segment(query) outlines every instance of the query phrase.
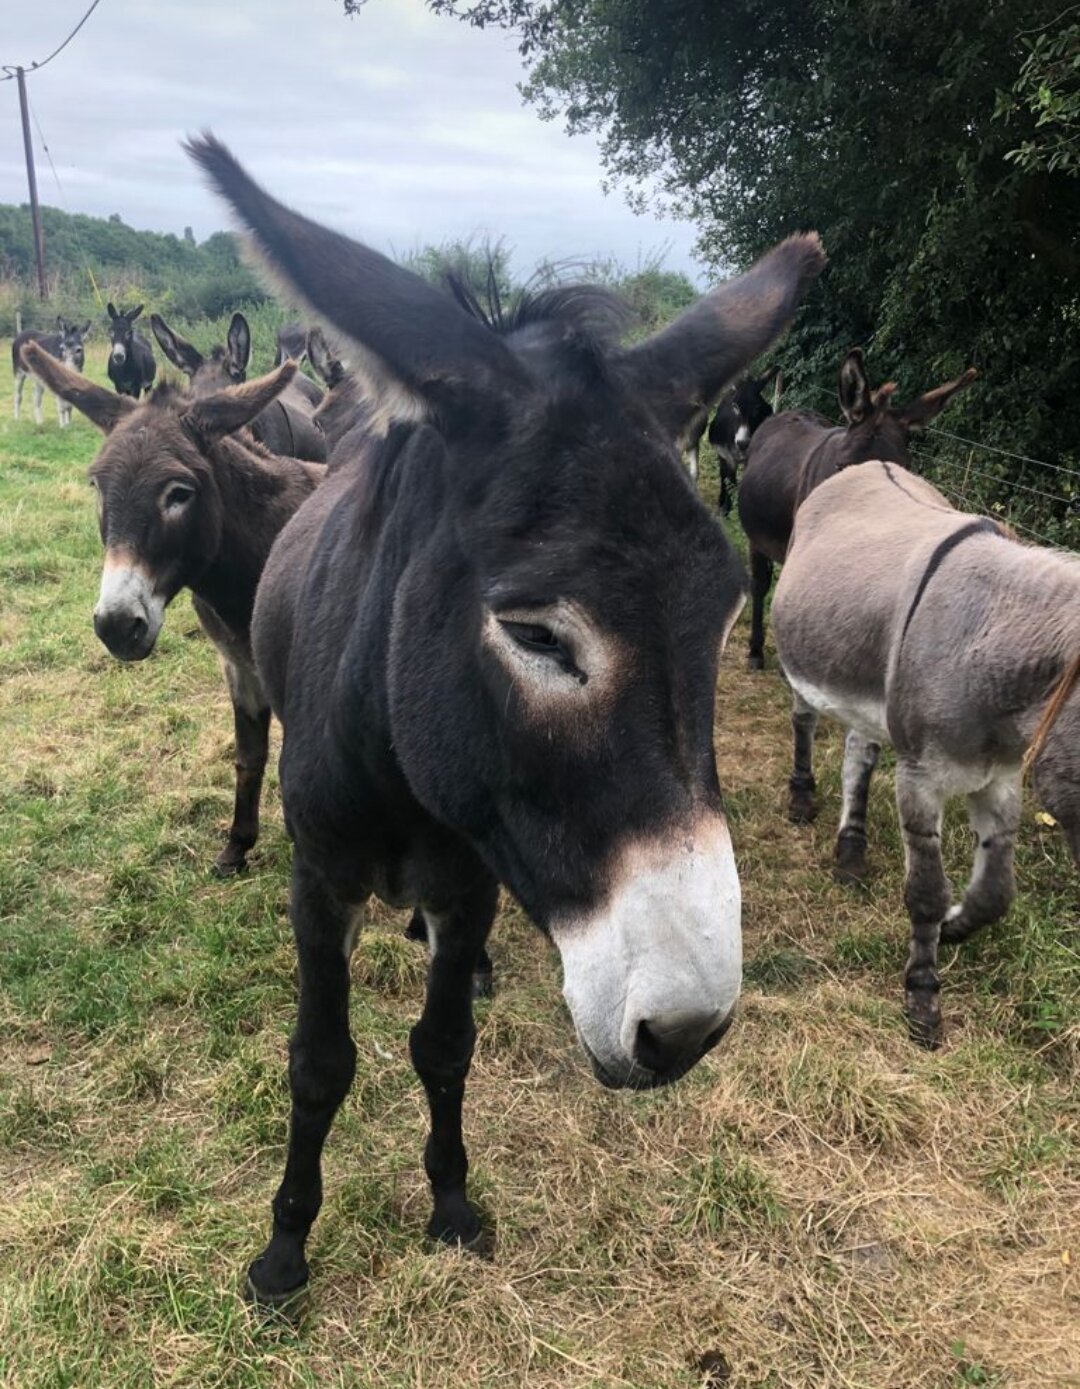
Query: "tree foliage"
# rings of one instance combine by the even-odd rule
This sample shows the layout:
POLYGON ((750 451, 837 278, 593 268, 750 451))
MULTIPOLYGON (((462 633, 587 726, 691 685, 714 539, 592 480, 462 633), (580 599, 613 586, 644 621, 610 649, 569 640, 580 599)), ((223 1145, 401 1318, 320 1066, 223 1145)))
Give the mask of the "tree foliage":
POLYGON ((1006 119, 1014 118, 1019 111, 1034 118, 1034 130, 1017 149, 1011 151, 1007 157, 1029 171, 1063 172, 1073 177, 1080 176, 1080 21, 1025 37, 1027 53, 1018 78, 1011 90, 999 96, 998 115, 1006 119))
POLYGON ((822 406, 833 394, 836 366, 849 346, 864 344, 873 372, 900 380, 901 392, 924 389, 974 363, 982 380, 950 410, 947 427, 1023 454, 1067 464, 1080 454, 1080 188, 1071 159, 1052 152, 1075 133, 1076 47, 1062 26, 1058 0, 726 0, 429 0, 431 9, 475 23, 514 29, 528 66, 525 94, 545 116, 599 136, 607 171, 642 203, 655 195, 698 223, 700 251, 717 273, 743 266, 783 235, 814 226, 822 233, 832 263, 781 350, 789 383, 822 406))

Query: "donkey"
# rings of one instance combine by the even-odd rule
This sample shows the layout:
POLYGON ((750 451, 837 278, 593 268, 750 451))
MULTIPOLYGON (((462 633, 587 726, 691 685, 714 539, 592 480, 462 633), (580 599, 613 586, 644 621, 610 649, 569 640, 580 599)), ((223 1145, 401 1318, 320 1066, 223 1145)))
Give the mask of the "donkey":
POLYGON ((1014 848, 1020 820, 1022 767, 1027 750, 1039 797, 1065 830, 1074 859, 1080 866, 1080 697, 1074 694, 1080 672, 1080 559, 1016 541, 1001 523, 956 511, 932 485, 887 462, 857 465, 826 481, 800 508, 773 605, 773 624, 781 663, 794 692, 792 801, 799 820, 813 816, 812 738, 819 713, 830 714, 848 727, 843 769, 843 806, 835 859, 841 876, 859 881, 865 877, 867 795, 880 745, 889 740, 897 751, 896 794, 906 858, 905 902, 911 919, 911 942, 905 977, 906 1011, 913 1040, 936 1047, 941 1033, 937 955, 939 941, 959 942, 1004 915, 1015 895, 1014 848), (940 851, 944 801, 963 792, 977 845, 971 880, 960 902, 952 907, 940 851))
MULTIPOLYGON (((14 338, 12 344, 12 364, 14 379, 14 420, 19 420, 24 383, 29 373, 23 362, 22 348, 30 343, 37 343, 48 355, 81 372, 84 364, 84 340, 90 333, 91 325, 89 321, 80 327, 69 323, 62 317, 57 317, 57 332, 52 333, 30 330, 25 330, 14 338)), ((34 377, 34 419, 39 426, 43 423, 42 405, 44 386, 40 378, 34 377)), ((58 416, 61 427, 70 425, 72 412, 69 404, 57 396, 58 416)))
POLYGON ((249 1271, 250 1296, 273 1305, 293 1297, 309 1278, 304 1246, 321 1202, 321 1149, 356 1068, 348 1014, 349 963, 367 896, 421 908, 432 947, 426 1001, 409 1046, 432 1116, 425 1161, 434 1203, 429 1236, 472 1247, 482 1231, 468 1198, 460 1116, 474 1039, 470 982, 504 883, 561 951, 568 1008, 598 1080, 611 1087, 661 1085, 681 1076, 718 1042, 732 1021, 741 978, 740 891, 714 762, 713 719, 718 655, 744 599, 744 576, 733 549, 680 468, 672 441, 701 398, 711 397, 779 333, 825 260, 816 235, 790 238, 736 283, 716 289, 659 334, 626 351, 615 345, 610 297, 598 289, 554 289, 524 301, 499 332, 402 266, 283 207, 257 186, 213 135, 187 146, 291 295, 352 342, 373 398, 377 450, 339 463, 274 544, 257 596, 253 638, 258 668, 285 730, 280 777, 294 851, 291 914, 299 957, 300 1011, 290 1050, 292 1117, 285 1175, 273 1205, 273 1238, 249 1271))
POLYGON ((133 330, 133 323, 143 311, 142 303, 130 311, 118 311, 110 301, 106 306, 110 322, 110 350, 107 371, 110 380, 118 393, 138 400, 143 393, 151 390, 156 374, 156 362, 150 345, 146 338, 133 330))
POLYGON ((752 669, 764 669, 764 604, 772 581, 773 565, 783 563, 798 505, 822 481, 849 466, 876 458, 908 467, 910 432, 923 428, 978 374, 973 368, 898 409, 891 402, 896 386, 891 381, 872 391, 866 375, 862 350, 853 348, 839 368, 839 401, 846 425, 835 426, 819 413, 801 410, 785 411, 765 421, 750 442, 747 465, 738 495, 738 513, 748 541, 752 591, 752 616, 747 665, 752 669))
MULTIPOLYGON (((308 334, 302 324, 293 322, 281 326, 277 331, 276 344, 275 365, 279 365, 290 357, 302 364, 308 353, 308 334)), ((315 382, 301 372, 294 379, 293 388, 300 391, 311 404, 316 407, 322 402, 323 392, 315 382)))
POLYGON ((270 708, 252 661, 250 629, 257 583, 276 535, 322 478, 323 466, 274 456, 239 435, 224 438, 245 426, 285 388, 298 367, 292 362, 253 382, 194 399, 164 383, 140 404, 97 386, 32 345, 24 349, 25 362, 60 397, 76 405, 107 437, 90 470, 105 553, 101 592, 94 614, 95 632, 112 654, 125 661, 143 660, 153 651, 168 604, 184 586, 190 588, 199 622, 221 656, 234 714, 236 783, 233 821, 214 870, 223 877, 242 871, 258 834, 261 787, 267 755, 270 708))
POLYGON ((329 468, 333 469, 339 457, 353 457, 370 440, 376 437, 373 431, 375 403, 361 376, 352 372, 329 343, 321 328, 315 326, 308 332, 307 353, 311 365, 326 387, 324 397, 314 415, 326 438, 329 468))
POLYGON ((746 376, 721 400, 708 429, 707 438, 719 457, 721 482, 717 508, 725 517, 730 514, 733 492, 737 482, 739 464, 744 462, 750 440, 761 424, 773 414, 778 405, 782 387, 779 364, 775 364, 760 377, 746 376), (766 387, 775 380, 774 401, 770 404, 764 394, 766 387))
MULTIPOLYGON (((171 328, 160 315, 152 314, 150 322, 154 334, 166 358, 188 377, 194 397, 218 393, 228 385, 244 383, 251 354, 250 328, 244 314, 237 312, 232 315, 225 346, 215 345, 206 357, 171 328)), ((321 431, 313 422, 313 406, 296 386, 293 380, 282 394, 282 399, 274 398, 263 412, 251 422, 251 430, 256 440, 274 454, 316 462, 325 462, 326 446, 321 431)))

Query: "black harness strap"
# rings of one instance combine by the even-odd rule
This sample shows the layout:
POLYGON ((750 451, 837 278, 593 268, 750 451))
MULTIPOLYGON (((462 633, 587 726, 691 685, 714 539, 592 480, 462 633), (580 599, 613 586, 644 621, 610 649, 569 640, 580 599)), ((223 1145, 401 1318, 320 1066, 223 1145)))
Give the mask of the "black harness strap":
POLYGON ((948 554, 964 541, 972 536, 985 533, 1005 538, 999 524, 987 517, 974 519, 942 540, 935 548, 922 575, 906 616, 900 639, 901 645, 920 602, 930 581, 948 554))

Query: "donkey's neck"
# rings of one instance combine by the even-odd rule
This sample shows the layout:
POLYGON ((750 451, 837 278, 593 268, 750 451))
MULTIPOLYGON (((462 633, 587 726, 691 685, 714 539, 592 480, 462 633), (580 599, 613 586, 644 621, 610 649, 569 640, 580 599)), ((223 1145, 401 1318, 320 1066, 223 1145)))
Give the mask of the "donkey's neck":
POLYGON ((216 483, 220 519, 219 540, 216 550, 191 586, 193 594, 212 607, 221 619, 242 638, 248 638, 256 589, 275 538, 314 486, 313 475, 300 461, 261 453, 232 436, 217 442, 206 456, 216 483))

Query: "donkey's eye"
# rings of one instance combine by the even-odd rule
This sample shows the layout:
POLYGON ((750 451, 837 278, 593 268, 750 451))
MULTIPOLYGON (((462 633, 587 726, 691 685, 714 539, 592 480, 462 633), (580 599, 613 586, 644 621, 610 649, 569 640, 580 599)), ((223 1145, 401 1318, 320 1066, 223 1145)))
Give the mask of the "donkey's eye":
POLYGON ((167 488, 162 498, 162 504, 166 512, 177 511, 186 506, 195 495, 195 489, 189 485, 178 483, 174 483, 167 488))
POLYGON ((564 649, 555 634, 548 628, 540 624, 500 620, 500 625, 515 642, 524 649, 551 655, 563 653, 564 649))
POLYGON ((500 625, 510 638, 522 649, 549 657, 566 673, 573 676, 580 684, 586 684, 588 676, 575 663, 569 649, 552 630, 543 624, 499 619, 500 625))

